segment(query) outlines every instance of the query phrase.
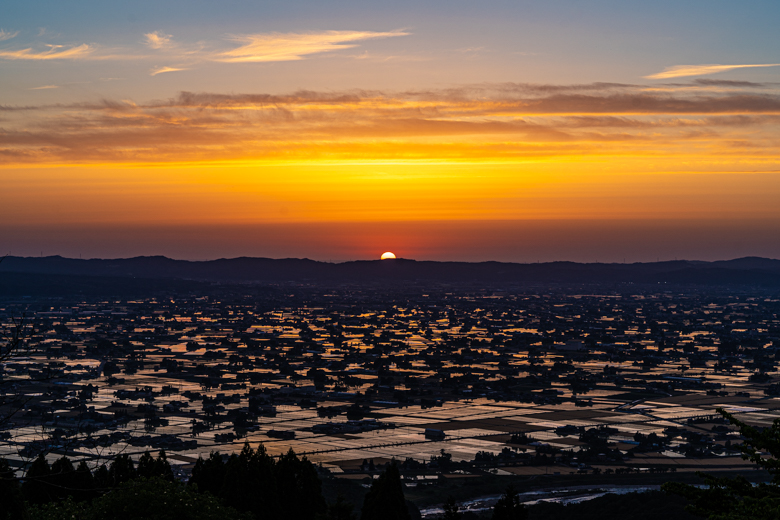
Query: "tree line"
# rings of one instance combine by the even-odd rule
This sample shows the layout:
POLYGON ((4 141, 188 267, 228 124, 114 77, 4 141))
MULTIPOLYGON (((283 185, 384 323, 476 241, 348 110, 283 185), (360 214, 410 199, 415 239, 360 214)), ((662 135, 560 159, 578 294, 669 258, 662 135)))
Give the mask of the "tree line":
MULTIPOLYGON (((7 459, 0 459, 0 520, 54 520, 75 518, 83 520, 152 520, 156 519, 221 520, 412 520, 415 509, 405 500, 399 467, 394 461, 389 463, 367 491, 359 512, 341 496, 329 504, 323 496, 322 484, 315 466, 304 456, 299 458, 292 449, 278 458, 271 457, 261 443, 256 450, 246 443, 240 452, 228 456, 213 451, 208 458, 198 458, 187 483, 177 481, 164 449, 156 457, 147 451, 135 462, 128 454, 122 454, 92 470, 82 460, 75 465, 68 457, 61 457, 50 464, 42 453, 34 460, 23 478, 17 478, 7 459)), ((510 488, 497 505, 493 516, 494 520, 526 520, 526 509, 519 501, 517 492, 510 488)), ((445 518, 454 520, 462 517, 452 499, 446 506, 445 518)))
POLYGON ((342 496, 327 504, 322 492, 322 484, 315 466, 304 456, 299 458, 292 449, 279 458, 271 457, 261 443, 256 450, 246 444, 239 453, 227 456, 213 451, 208 458, 198 458, 188 482, 178 482, 163 450, 155 457, 147 451, 136 462, 124 453, 91 471, 84 460, 75 465, 68 457, 62 457, 50 464, 43 454, 34 460, 23 478, 17 478, 7 459, 0 459, 0 520, 50 520, 68 518, 91 520, 182 519, 205 520, 274 520, 354 520, 363 519, 412 520, 403 493, 400 473, 395 463, 389 464, 368 490, 360 514, 342 496))

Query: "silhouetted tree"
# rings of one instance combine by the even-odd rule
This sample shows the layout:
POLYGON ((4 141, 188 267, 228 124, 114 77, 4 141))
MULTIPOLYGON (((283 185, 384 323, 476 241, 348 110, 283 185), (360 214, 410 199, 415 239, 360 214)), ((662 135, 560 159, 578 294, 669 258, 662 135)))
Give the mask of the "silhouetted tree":
POLYGON ((247 443, 239 454, 233 454, 225 462, 219 452, 212 452, 208 459, 198 458, 188 484, 196 487, 199 493, 210 493, 224 501, 228 505, 240 511, 252 512, 259 518, 282 518, 294 520, 310 520, 327 511, 327 505, 322 495, 321 484, 315 468, 305 457, 300 460, 292 449, 277 461, 268 455, 262 443, 255 451, 247 443))
POLYGON ((137 471, 138 476, 146 478, 159 477, 171 481, 174 479, 173 472, 164 450, 161 450, 156 461, 147 450, 139 459, 137 471))
POLYGON ((314 467, 305 457, 299 459, 291 448, 287 454, 283 455, 275 465, 275 474, 280 503, 284 512, 284 518, 292 520, 310 520, 317 514, 326 511, 326 503, 321 490, 321 482, 314 467))
POLYGON ((158 455, 158 457, 155 462, 155 469, 156 475, 164 479, 169 481, 173 481, 174 479, 173 471, 171 466, 167 459, 167 456, 164 450, 161 450, 158 455))
POLYGON ((136 478, 137 474, 132 459, 126 454, 120 454, 112 462, 108 470, 109 482, 111 487, 116 487, 123 483, 136 478))
POLYGON ((221 456, 218 452, 211 452, 209 458, 205 459, 199 457, 193 469, 187 485, 196 485, 199 492, 204 493, 210 493, 215 496, 219 496, 221 490, 225 479, 226 472, 226 468, 221 456))
POLYGON ((374 480, 370 489, 365 498, 361 513, 361 520, 411 520, 405 500, 399 471, 396 463, 392 461, 378 478, 374 480))
POLYGON ((73 465, 67 457, 64 456, 52 463, 50 476, 47 478, 50 488, 50 495, 53 499, 60 500, 64 499, 74 491, 73 484, 73 479, 75 472, 73 465))
POLYGON ((112 486, 110 474, 108 469, 105 464, 101 464, 95 471, 93 475, 94 487, 97 490, 106 490, 112 486))
POLYGON ((455 499, 453 496, 449 496, 443 507, 444 513, 443 520, 459 520, 462 516, 459 512, 459 508, 455 499))
POLYGON ((50 493, 47 480, 51 473, 51 469, 44 455, 40 454, 29 467, 25 475, 22 487, 22 492, 26 501, 31 504, 42 504, 48 502, 53 498, 50 493))
POLYGON ((14 520, 24 518, 26 509, 18 480, 15 476, 13 471, 6 459, 0 457, 0 520, 14 520))
POLYGON ((518 493, 511 484, 495 505, 492 518, 494 520, 525 520, 529 517, 526 507, 521 503, 518 493))
POLYGON ((154 458, 153 458, 148 450, 139 458, 138 463, 137 472, 138 476, 145 478, 149 478, 154 476, 155 470, 154 458))
POLYGON ((92 498, 94 494, 95 480, 85 461, 82 460, 77 466, 72 479, 71 484, 75 491, 72 495, 77 501, 83 501, 92 498))
POLYGON ((247 443, 238 455, 232 454, 225 464, 224 475, 221 486, 217 494, 227 505, 241 511, 251 512, 259 518, 277 518, 281 510, 274 472, 274 461, 267 453, 262 443, 255 451, 247 443))

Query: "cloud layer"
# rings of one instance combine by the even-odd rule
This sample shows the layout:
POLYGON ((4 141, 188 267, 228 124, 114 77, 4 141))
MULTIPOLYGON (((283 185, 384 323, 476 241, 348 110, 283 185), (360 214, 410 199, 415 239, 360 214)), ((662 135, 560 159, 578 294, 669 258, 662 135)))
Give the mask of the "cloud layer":
POLYGON ((700 160, 749 161, 769 164, 780 156, 780 93, 775 86, 696 83, 666 85, 660 92, 636 85, 614 84, 546 85, 512 83, 471 85, 446 89, 399 92, 360 91, 328 92, 298 91, 286 95, 182 93, 171 99, 136 104, 128 101, 16 107, 0 105, 0 116, 5 120, 0 135, 0 154, 6 162, 21 163, 240 160, 383 160, 390 159, 509 161, 549 157, 601 156, 614 158, 645 155, 670 158, 698 156, 700 160))

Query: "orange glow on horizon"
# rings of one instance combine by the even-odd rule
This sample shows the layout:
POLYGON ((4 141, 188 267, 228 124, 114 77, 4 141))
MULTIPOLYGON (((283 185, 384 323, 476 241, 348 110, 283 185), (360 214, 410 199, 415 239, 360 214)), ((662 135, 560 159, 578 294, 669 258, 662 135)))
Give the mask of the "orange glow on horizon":
MULTIPOLYGON (((185 93, 168 101, 140 104, 125 102, 36 107, 4 112, 3 185, 0 219, 8 225, 75 228, 92 225, 136 227, 239 226, 334 223, 407 223, 570 221, 618 222, 627 221, 750 219, 780 220, 779 104, 769 95, 727 90, 672 88, 657 93, 638 86, 594 86, 581 93, 576 85, 549 92, 526 85, 510 85, 503 90, 479 87, 457 91, 434 91, 389 95, 349 93, 300 93, 287 96, 218 95, 185 93)), ((407 252, 424 251, 431 234, 410 232, 400 237, 363 235, 360 257, 375 258, 373 251, 394 248, 407 252)))
POLYGON ((676 159, 659 159, 650 164, 640 157, 630 161, 582 161, 574 164, 550 162, 523 164, 422 164, 413 162, 341 164, 255 164, 198 166, 120 167, 107 166, 5 169, 3 214, 6 222, 45 223, 189 224, 206 223, 334 222, 553 219, 602 219, 713 218, 729 215, 754 218, 779 218, 780 210, 776 202, 780 187, 780 175, 773 173, 682 171, 658 172, 680 166, 676 159), (393 207, 389 215, 384 208, 393 207))

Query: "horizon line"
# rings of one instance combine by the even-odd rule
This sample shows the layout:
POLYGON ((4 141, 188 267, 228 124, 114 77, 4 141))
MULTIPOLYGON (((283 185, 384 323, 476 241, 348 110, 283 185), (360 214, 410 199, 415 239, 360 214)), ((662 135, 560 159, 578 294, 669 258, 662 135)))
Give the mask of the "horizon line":
POLYGON ((657 264, 675 262, 708 263, 730 262, 750 259, 759 260, 780 261, 780 258, 775 258, 749 255, 727 259, 711 260, 702 260, 682 258, 666 259, 668 260, 622 262, 608 261, 601 261, 587 262, 571 260, 553 260, 530 262, 491 260, 472 261, 462 260, 420 260, 409 258, 399 257, 391 259, 355 259, 338 261, 326 260, 318 260, 306 257, 284 257, 278 258, 249 256, 223 257, 201 260, 174 258, 163 255, 142 255, 127 257, 103 258, 98 257, 84 258, 67 257, 58 254, 42 256, 14 256, 10 252, 0 258, 0 266, 5 258, 25 259, 57 259, 83 261, 116 261, 159 258, 179 262, 202 263, 247 259, 254 260, 289 261, 308 261, 318 263, 336 265, 361 262, 392 262, 396 261, 442 263, 480 264, 491 263, 523 265, 566 263, 588 265, 596 264, 611 265, 657 264))

